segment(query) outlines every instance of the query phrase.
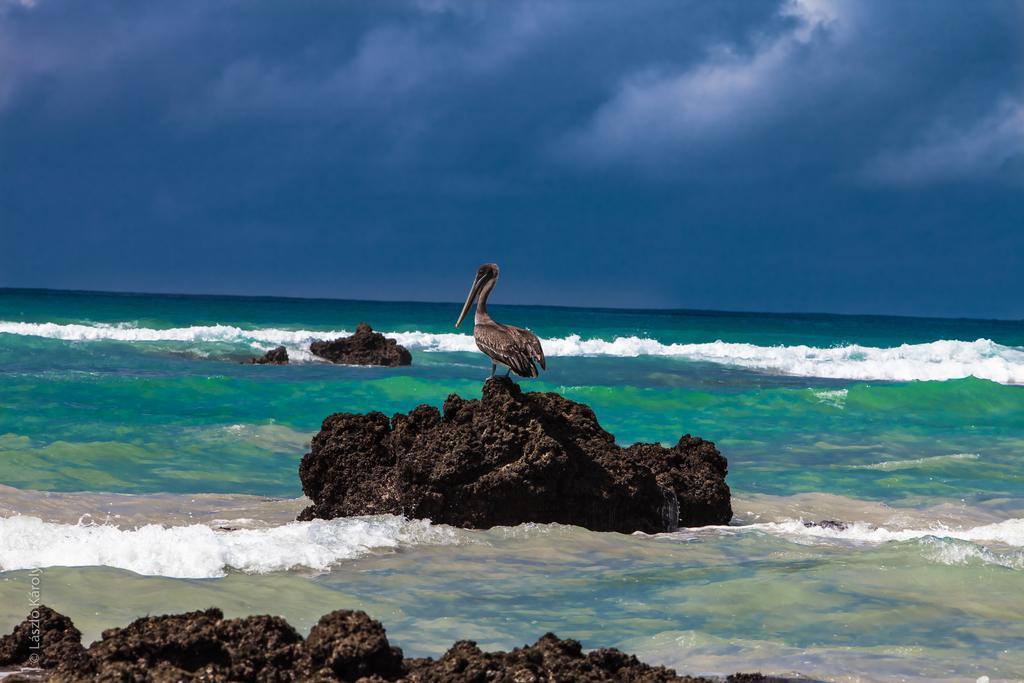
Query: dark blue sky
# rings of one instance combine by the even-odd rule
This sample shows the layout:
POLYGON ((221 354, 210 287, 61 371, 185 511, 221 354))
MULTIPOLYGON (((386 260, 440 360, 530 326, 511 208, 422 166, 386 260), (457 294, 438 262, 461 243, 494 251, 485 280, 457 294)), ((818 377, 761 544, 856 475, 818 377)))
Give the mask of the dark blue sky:
POLYGON ((497 261, 503 270, 495 301, 589 305, 1024 317, 1024 2, 840 2, 833 0, 778 2, 353 2, 0 0, 0 286, 436 300, 461 299, 480 261, 497 261))

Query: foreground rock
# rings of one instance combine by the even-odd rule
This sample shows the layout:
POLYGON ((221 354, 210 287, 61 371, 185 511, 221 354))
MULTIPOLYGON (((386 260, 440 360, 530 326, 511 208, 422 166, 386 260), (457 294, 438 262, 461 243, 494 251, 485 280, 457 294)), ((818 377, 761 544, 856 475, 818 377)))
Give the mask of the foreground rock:
POLYGON ((279 346, 267 352, 262 357, 254 357, 242 363, 249 364, 266 364, 283 365, 289 363, 289 357, 285 346, 279 346))
POLYGON ((365 323, 359 323, 354 335, 329 341, 315 341, 310 346, 310 352, 317 356, 338 364, 381 366, 393 367, 410 365, 412 358, 410 352, 392 339, 388 339, 365 323))
POLYGON ((12 633, 0 638, 0 666, 18 666, 48 668, 54 668, 63 662, 78 666, 85 659, 85 650, 81 644, 81 633, 66 616, 60 614, 43 604, 31 611, 24 621, 16 627, 12 633))
POLYGON ((726 461, 711 443, 686 434, 672 449, 656 444, 638 444, 622 449, 598 423, 591 408, 553 393, 523 393, 511 379, 493 378, 484 385, 482 400, 465 400, 453 394, 444 402, 443 415, 435 408, 423 404, 406 415, 397 414, 389 421, 382 413, 356 414, 339 413, 327 417, 299 466, 304 493, 315 502, 300 514, 299 520, 389 513, 476 529, 533 522, 579 525, 597 531, 657 533, 687 526, 729 523, 732 516, 726 461))
MULTIPOLYGON (((672 669, 650 666, 613 648, 585 653, 577 641, 560 639, 549 633, 533 644, 507 652, 482 652, 473 641, 459 641, 439 659, 405 659, 401 650, 390 645, 383 626, 361 611, 339 610, 323 616, 305 640, 280 617, 260 616, 226 620, 217 608, 183 614, 140 618, 124 628, 109 629, 86 650, 80 644, 80 634, 69 619, 46 608, 46 623, 61 626, 43 631, 42 649, 49 654, 38 663, 51 681, 149 681, 258 682, 321 681, 408 681, 412 683, 448 683, 497 681, 542 683, 560 681, 674 682, 711 683, 710 679, 679 676, 672 669)), ((35 628, 28 618, 0 642, 0 652, 20 651, 21 635, 35 628)), ((754 682, 779 680, 755 674, 739 674, 726 680, 754 682)), ((24 664, 26 660, 0 660, 0 664, 24 664)))
POLYGON ((288 680, 300 652, 302 637, 280 617, 259 616, 226 620, 218 608, 199 612, 138 619, 126 627, 107 630, 86 652, 87 661, 58 668, 59 677, 68 680, 96 678, 106 680, 143 680, 148 673, 155 680, 186 680, 185 672, 201 672, 209 675, 208 680, 256 680, 257 676, 262 680, 288 680))
POLYGON ((601 649, 585 654, 579 642, 572 640, 562 640, 549 632, 532 645, 514 649, 510 652, 487 653, 482 651, 471 641, 459 641, 439 659, 409 660, 409 681, 471 681, 558 681, 640 681, 652 683, 683 681, 696 683, 710 680, 704 678, 680 677, 671 669, 646 665, 633 656, 614 649, 601 649))

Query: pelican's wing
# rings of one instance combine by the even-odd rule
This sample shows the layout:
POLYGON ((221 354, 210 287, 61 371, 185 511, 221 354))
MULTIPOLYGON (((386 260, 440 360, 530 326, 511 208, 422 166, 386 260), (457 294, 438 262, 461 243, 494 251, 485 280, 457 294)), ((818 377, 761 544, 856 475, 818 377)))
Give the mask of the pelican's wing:
POLYGON ((542 369, 546 370, 546 360, 541 343, 538 337, 530 331, 529 334, 531 338, 530 343, 531 349, 533 353, 533 357, 537 360, 542 369))
POLYGON ((513 335, 517 340, 518 344, 528 355, 532 361, 535 360, 540 364, 541 368, 546 370, 546 360, 540 340, 535 334, 528 330, 509 326, 513 335))
POLYGON ((528 352, 528 348, 521 341, 518 335, 513 331, 517 329, 506 326, 478 325, 474 331, 474 337, 478 347, 492 359, 505 365, 518 375, 525 377, 535 377, 539 374, 528 352))
POLYGON ((546 369, 546 359, 539 339, 535 334, 528 330, 515 327, 509 327, 522 345, 528 352, 531 358, 539 363, 542 369, 546 369))

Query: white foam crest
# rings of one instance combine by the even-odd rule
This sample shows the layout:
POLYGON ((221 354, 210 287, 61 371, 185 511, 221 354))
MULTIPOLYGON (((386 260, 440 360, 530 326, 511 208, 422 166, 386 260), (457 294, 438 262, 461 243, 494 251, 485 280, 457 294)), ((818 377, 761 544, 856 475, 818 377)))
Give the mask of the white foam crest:
POLYGON ((739 527, 725 527, 742 531, 761 531, 797 539, 818 540, 837 540, 870 543, 880 543, 909 541, 928 538, 948 539, 978 543, 998 543, 1010 546, 1024 547, 1024 517, 973 527, 956 529, 941 524, 930 528, 917 528, 895 529, 858 522, 847 524, 844 528, 814 525, 807 526, 800 520, 751 524, 739 527))
MULTIPOLYGON (((630 336, 611 340, 583 338, 575 334, 560 338, 542 339, 546 356, 670 356, 786 375, 838 379, 903 381, 956 379, 972 376, 1005 384, 1024 384, 1024 349, 1002 345, 987 339, 971 341, 945 340, 886 348, 851 345, 827 348, 802 345, 768 346, 720 341, 689 344, 665 344, 655 339, 630 336)), ((0 333, 35 336, 74 341, 120 340, 125 341, 165 341, 246 343, 260 350, 283 344, 297 360, 312 360, 307 348, 314 339, 331 339, 349 334, 346 330, 291 330, 274 328, 246 329, 228 325, 197 326, 165 329, 141 328, 128 323, 83 325, 73 324, 8 322, 0 321, 0 333)), ((469 333, 383 332, 411 350, 429 352, 476 352, 475 342, 469 333)), ((840 396, 827 397, 838 402, 840 396)))
MULTIPOLYGON (((1007 384, 1024 384, 1024 350, 981 339, 971 342, 946 340, 888 348, 879 348, 854 345, 830 348, 820 348, 803 345, 766 347, 743 343, 714 342, 691 344, 665 344, 650 338, 618 337, 611 341, 600 339, 583 339, 577 334, 561 338, 542 339, 546 356, 603 356, 634 357, 643 355, 672 356, 787 375, 841 379, 906 381, 917 380, 947 380, 972 376, 1007 384)), ((475 344, 469 334, 385 333, 410 349, 427 351, 475 351, 475 344)), ((845 395, 833 394, 823 398, 838 403, 845 399, 845 395)))
POLYGON ((32 323, 0 321, 0 333, 41 337, 70 341, 93 341, 112 340, 136 342, 170 341, 183 342, 225 342, 232 343, 257 341, 275 345, 306 344, 318 339, 327 339, 350 334, 344 330, 336 331, 292 330, 269 328, 247 330, 236 326, 222 325, 194 326, 162 329, 139 327, 127 322, 111 324, 98 323, 90 325, 78 324, 32 323))
POLYGON ((104 566, 125 569, 141 574, 181 578, 210 578, 224 576, 229 569, 257 574, 300 568, 324 570, 339 562, 361 556, 374 551, 424 544, 450 544, 458 542, 458 532, 453 528, 391 516, 293 522, 274 527, 220 531, 206 525, 168 526, 152 524, 132 529, 124 529, 109 525, 52 523, 33 516, 0 517, 0 571, 59 566, 104 566))
POLYGON ((477 352, 478 350, 471 334, 451 333, 431 333, 416 331, 410 332, 384 332, 385 336, 395 339, 398 343, 410 349, 428 352, 477 352))
POLYGON ((811 347, 804 345, 766 347, 743 343, 716 342, 700 344, 669 344, 653 350, 648 343, 636 346, 644 353, 682 356, 692 360, 712 362, 789 375, 842 379, 907 381, 916 380, 946 380, 972 376, 1008 384, 1024 384, 1024 350, 998 344, 985 338, 971 342, 948 340, 919 344, 904 344, 898 347, 880 348, 856 345, 828 348, 811 347))

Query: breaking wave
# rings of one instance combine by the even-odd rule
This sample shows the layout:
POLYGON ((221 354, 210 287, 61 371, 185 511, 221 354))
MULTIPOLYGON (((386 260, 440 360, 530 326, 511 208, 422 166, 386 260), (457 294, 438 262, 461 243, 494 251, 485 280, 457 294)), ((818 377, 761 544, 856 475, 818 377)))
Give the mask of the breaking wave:
POLYGON ((891 528, 860 522, 837 525, 806 524, 801 520, 746 524, 741 526, 710 528, 716 531, 730 533, 761 532, 803 544, 825 543, 864 544, 878 545, 895 542, 918 542, 928 560, 946 565, 962 565, 974 562, 1024 571, 1024 519, 1019 518, 967 528, 953 528, 940 524, 925 528, 891 528), (992 545, 1004 550, 995 550, 987 545, 992 545))
MULTIPOLYGON (((585 339, 575 335, 542 340, 547 356, 666 356, 738 367, 784 375, 839 379, 904 381, 958 379, 972 376, 1005 384, 1024 384, 1024 349, 999 344, 986 338, 972 341, 943 340, 885 348, 851 345, 826 348, 802 345, 784 346, 761 346, 745 343, 714 342, 689 344, 663 343, 655 339, 630 336, 606 340, 597 338, 585 339)), ((71 341, 115 340, 135 342, 245 343, 259 350, 283 344, 295 359, 310 359, 307 348, 311 341, 351 334, 344 330, 245 329, 227 325, 196 326, 162 329, 136 327, 129 323, 109 324, 75 324, 0 322, 0 333, 43 337, 71 341)), ((426 352, 476 352, 473 337, 465 333, 385 332, 411 350, 426 352)))
POLYGON ((860 522, 850 523, 843 528, 816 525, 806 526, 803 521, 797 520, 753 524, 734 528, 744 530, 756 530, 793 537, 802 537, 810 539, 829 539, 875 543, 907 541, 933 537, 937 538, 984 543, 1000 543, 1013 546, 1024 547, 1024 519, 1010 519, 990 524, 959 529, 939 525, 929 528, 892 529, 860 522))
POLYGON ((104 566, 125 569, 139 574, 183 578, 211 578, 224 576, 230 570, 258 574, 302 568, 325 570, 339 562, 382 550, 397 549, 414 545, 444 545, 458 542, 458 532, 453 528, 390 516, 292 522, 276 527, 222 531, 206 525, 170 526, 151 524, 132 529, 96 524, 66 524, 46 522, 35 516, 0 517, 0 571, 59 566, 104 566))
MULTIPOLYGON (((46 522, 35 516, 18 515, 0 519, 0 571, 55 567, 103 566, 128 570, 138 574, 176 578, 218 578, 232 571, 257 574, 306 569, 323 572, 342 562, 377 552, 386 552, 427 545, 450 545, 480 542, 472 533, 426 521, 384 516, 291 522, 277 526, 224 530, 205 524, 178 526, 150 524, 129 529, 107 524, 46 522)), ((842 527, 807 525, 798 520, 688 529, 658 537, 724 535, 759 532, 800 544, 829 543, 878 545, 893 542, 918 542, 926 559, 943 564, 958 565, 976 562, 1024 571, 1024 519, 1013 519, 967 528, 951 528, 937 524, 929 528, 889 528, 856 521, 842 527)), ((582 540, 592 532, 562 525, 527 524, 490 530, 488 542, 500 543, 540 535, 557 535, 582 540)))

